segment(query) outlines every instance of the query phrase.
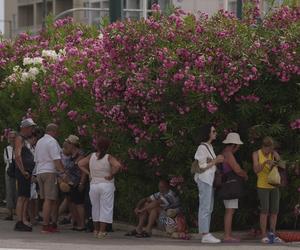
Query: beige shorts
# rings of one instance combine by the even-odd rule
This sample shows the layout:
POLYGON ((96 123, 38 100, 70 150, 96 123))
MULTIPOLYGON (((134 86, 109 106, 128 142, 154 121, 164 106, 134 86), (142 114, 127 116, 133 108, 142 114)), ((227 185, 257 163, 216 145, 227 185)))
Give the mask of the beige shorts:
POLYGON ((224 204, 225 208, 238 209, 238 199, 234 199, 230 200, 224 200, 224 204))
POLYGON ((39 183, 40 197, 42 199, 57 200, 58 198, 58 191, 57 174, 55 173, 43 173, 37 175, 38 185, 39 183))

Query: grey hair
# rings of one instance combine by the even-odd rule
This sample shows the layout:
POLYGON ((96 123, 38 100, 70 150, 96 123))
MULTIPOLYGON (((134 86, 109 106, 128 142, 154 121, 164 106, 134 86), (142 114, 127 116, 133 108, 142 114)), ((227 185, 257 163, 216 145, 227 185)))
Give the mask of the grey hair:
POLYGON ((58 128, 58 125, 54 123, 51 123, 47 125, 46 129, 46 133, 51 132, 56 132, 58 128))

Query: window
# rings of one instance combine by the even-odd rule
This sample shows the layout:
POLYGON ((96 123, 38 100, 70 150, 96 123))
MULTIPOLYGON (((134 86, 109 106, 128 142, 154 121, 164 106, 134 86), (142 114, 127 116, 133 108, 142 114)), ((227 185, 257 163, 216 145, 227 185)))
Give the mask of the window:
POLYGON ((18 9, 18 26, 21 27, 26 27, 33 26, 34 24, 34 5, 32 4, 33 5, 29 5, 19 6, 18 9))
POLYGON ((232 1, 228 1, 228 11, 236 15, 237 13, 237 1, 235 0, 234 1, 230 0, 232 1))
POLYGON ((171 0, 123 0, 123 4, 124 16, 126 18, 135 18, 133 19, 147 18, 151 12, 151 8, 153 4, 159 4, 162 10, 166 10, 171 3, 171 0))

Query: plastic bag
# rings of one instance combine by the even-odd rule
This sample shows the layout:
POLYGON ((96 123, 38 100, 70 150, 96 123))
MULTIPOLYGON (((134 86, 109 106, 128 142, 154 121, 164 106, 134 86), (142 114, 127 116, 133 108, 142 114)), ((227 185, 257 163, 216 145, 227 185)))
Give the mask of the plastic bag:
POLYGON ((278 168, 279 167, 273 167, 268 176, 268 182, 270 185, 277 186, 281 184, 281 179, 280 174, 278 168))

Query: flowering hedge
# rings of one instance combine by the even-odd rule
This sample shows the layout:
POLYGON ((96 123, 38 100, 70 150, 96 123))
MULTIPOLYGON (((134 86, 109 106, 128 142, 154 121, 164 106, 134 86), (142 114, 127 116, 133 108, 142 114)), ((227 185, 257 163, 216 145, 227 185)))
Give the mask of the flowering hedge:
MULTIPOLYGON (((221 12, 210 18, 203 14, 197 18, 178 9, 168 16, 162 15, 156 5, 153 14, 148 20, 116 22, 102 29, 76 24, 70 18, 48 23, 47 28, 36 35, 22 34, 13 41, 4 40, 0 44, 0 80, 1 84, 0 99, 3 118, 0 122, 1 129, 16 128, 22 116, 31 116, 42 126, 51 121, 58 122, 62 128, 62 138, 70 133, 80 134, 86 148, 90 148, 92 135, 100 131, 112 138, 114 143, 112 152, 124 161, 127 171, 119 176, 118 185, 117 213, 119 218, 133 220, 131 210, 138 198, 153 191, 158 176, 170 175, 172 185, 181 189, 185 208, 195 215, 197 204, 197 191, 189 171, 197 143, 199 127, 206 122, 215 122, 221 140, 228 131, 238 130, 246 144, 239 153, 244 165, 251 173, 251 152, 258 147, 261 137, 268 134, 274 136, 280 143, 279 150, 296 170, 295 160, 299 159, 300 145, 300 101, 299 97, 300 55, 300 9, 285 7, 278 9, 259 24, 256 20, 255 8, 242 22, 227 12, 221 12)), ((297 191, 300 179, 292 174, 289 188, 284 190, 283 199, 290 202, 283 208, 281 224, 290 226, 293 220, 291 210, 298 200, 297 191)), ((241 227, 249 224, 255 216, 256 201, 253 194, 244 203, 239 216, 241 227)), ((249 183, 249 193, 255 192, 255 178, 252 172, 249 183)), ((215 219, 216 227, 220 227, 221 209, 219 205, 215 219)))

